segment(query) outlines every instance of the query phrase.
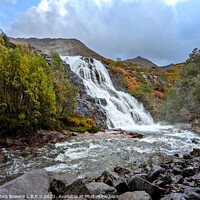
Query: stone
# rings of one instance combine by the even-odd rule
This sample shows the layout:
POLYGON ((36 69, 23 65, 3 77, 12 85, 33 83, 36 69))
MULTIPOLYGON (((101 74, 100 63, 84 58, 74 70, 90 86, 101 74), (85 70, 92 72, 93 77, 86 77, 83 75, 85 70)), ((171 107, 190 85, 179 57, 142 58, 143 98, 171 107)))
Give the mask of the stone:
MULTIPOLYGON (((39 170, 34 170, 26 173, 19 177, 13 180, 6 183, 0 187, 0 194, 3 195, 14 195, 18 196, 18 199, 24 199, 29 195, 43 195, 41 196, 47 195, 51 195, 51 193, 49 193, 49 185, 50 185, 47 172, 46 171, 42 169, 37 169, 39 170)), ((12 198, 12 197, 8 199, 11 199, 16 200, 16 198, 12 198)), ((38 199, 42 199, 38 197, 39 198, 34 198, 35 200, 38 199)))
POLYGON ((166 170, 163 168, 159 166, 155 165, 153 167, 154 171, 150 174, 150 177, 149 177, 151 181, 154 181, 156 178, 157 180, 157 178, 160 174, 165 172, 166 170))
POLYGON ((88 189, 85 184, 84 184, 82 180, 78 180, 74 182, 71 185, 67 186, 63 195, 72 195, 77 196, 84 195, 82 196, 89 195, 90 195, 90 193, 88 189))
POLYGON ((115 185, 116 180, 119 178, 118 174, 111 174, 110 172, 106 171, 104 172, 103 172, 101 176, 95 179, 96 182, 102 182, 110 186, 114 187, 115 185))
MULTIPOLYGON (((108 197, 109 195, 112 196, 116 196, 117 194, 117 192, 115 188, 105 184, 105 183, 96 182, 93 182, 86 184, 86 186, 88 189, 91 195, 100 195, 104 196, 103 195, 108 197)), ((103 198, 99 198, 103 200, 106 198, 101 197, 103 198)), ((114 199, 112 198, 107 198, 110 199, 114 199)))
POLYGON ((168 195, 167 195, 160 199, 161 200, 186 200, 186 195, 185 194, 177 193, 172 193, 168 195))
POLYGON ((182 173, 183 177, 187 177, 192 176, 195 174, 195 169, 193 167, 189 167, 182 170, 184 171, 182 173))
POLYGON ((129 185, 128 184, 125 178, 121 177, 117 180, 117 181, 115 185, 115 189, 116 189, 119 195, 124 193, 130 191, 129 185))
POLYGON ((127 192, 123 194, 118 197, 118 200, 151 200, 151 198, 148 193, 147 193, 144 191, 137 191, 133 192, 127 192))
POLYGON ((65 191, 67 186, 71 185, 74 182, 78 180, 75 176, 71 174, 66 172, 64 173, 58 173, 52 172, 48 172, 48 174, 50 185, 50 190, 54 195, 59 196, 57 195, 62 195, 65 191))
POLYGON ((183 170, 179 169, 181 168, 174 167, 173 170, 172 170, 175 175, 182 174, 183 170))
POLYGON ((191 159, 192 158, 190 154, 184 154, 183 157, 185 159, 191 159))
POLYGON ((200 200, 200 188, 199 187, 197 188, 187 188, 184 190, 184 194, 186 195, 188 200, 200 200))
POLYGON ((145 180, 139 177, 137 177, 135 176, 128 180, 128 184, 130 188, 130 189, 133 193, 133 191, 141 190, 147 192, 152 198, 153 199, 160 199, 161 196, 164 192, 164 190, 145 180))
POLYGON ((114 168, 114 172, 115 172, 121 175, 132 173, 131 172, 129 169, 118 166, 114 168))
POLYGON ((200 157, 200 149, 194 148, 192 152, 190 152, 191 155, 195 157, 200 157))

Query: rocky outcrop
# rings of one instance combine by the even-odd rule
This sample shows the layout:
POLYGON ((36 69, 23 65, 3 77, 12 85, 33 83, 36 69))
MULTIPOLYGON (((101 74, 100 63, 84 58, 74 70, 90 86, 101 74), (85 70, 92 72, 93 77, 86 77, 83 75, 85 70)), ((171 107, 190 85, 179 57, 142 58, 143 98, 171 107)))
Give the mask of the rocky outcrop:
POLYGON ((38 130, 37 133, 38 134, 26 136, 7 137, 6 137, 4 142, 1 144, 4 146, 26 146, 28 145, 35 146, 43 144, 51 143, 53 144, 67 140, 72 136, 73 132, 62 130, 64 131, 54 131, 42 130, 38 130))
MULTIPOLYGON (((106 122, 107 120, 106 113, 101 109, 101 105, 99 104, 103 103, 104 99, 100 100, 96 98, 90 97, 92 96, 87 95, 86 89, 82 79, 75 73, 72 71, 71 70, 69 64, 68 64, 64 62, 63 63, 64 66, 67 71, 69 81, 75 85, 79 90, 77 97, 77 101, 76 112, 80 116, 93 118, 98 126, 106 128, 107 126, 106 122)), ((44 57, 49 64, 51 64, 51 59, 49 55, 50 54, 40 52, 44 57)), ((90 58, 86 58, 84 59, 89 59, 93 60, 90 58)))

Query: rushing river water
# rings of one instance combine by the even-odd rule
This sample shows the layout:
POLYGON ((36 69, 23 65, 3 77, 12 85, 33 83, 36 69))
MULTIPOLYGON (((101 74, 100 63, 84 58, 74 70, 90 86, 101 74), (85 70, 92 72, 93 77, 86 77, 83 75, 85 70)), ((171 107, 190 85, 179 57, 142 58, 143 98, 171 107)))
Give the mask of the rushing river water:
POLYGON ((182 130, 172 127, 163 127, 155 132, 156 128, 155 126, 151 132, 144 131, 143 134, 145 135, 143 139, 134 139, 116 135, 116 132, 110 131, 103 133, 100 132, 96 134, 85 135, 81 135, 74 137, 67 141, 53 145, 47 145, 42 147, 32 148, 30 147, 13 149, 3 148, 1 153, 4 157, 4 162, 0 166, 0 175, 5 176, 15 174, 37 168, 44 168, 49 171, 62 172, 70 172, 81 178, 86 177, 94 177, 99 175, 106 170, 111 170, 117 165, 130 167, 133 168, 141 163, 148 162, 148 160, 152 160, 155 162, 160 162, 176 153, 180 155, 190 152, 194 148, 199 148, 200 144, 195 144, 191 142, 195 137, 198 141, 200 138, 193 133, 186 130, 182 130))
POLYGON ((118 135, 114 132, 108 131, 105 133, 101 133, 86 135, 79 135, 67 141, 53 145, 46 145, 42 147, 8 148, 4 148, 0 150, 0 179, 14 174, 38 168, 43 168, 49 171, 64 172, 70 172, 81 178, 86 177, 94 177, 99 175, 106 170, 111 170, 118 165, 133 168, 148 161, 161 162, 176 153, 180 154, 189 153, 194 148, 200 148, 199 143, 195 144, 192 141, 195 137, 198 142, 200 137, 189 131, 170 126, 161 126, 154 123, 152 118, 148 112, 144 108, 135 98, 126 93, 115 90, 109 75, 104 65, 99 61, 93 59, 77 57, 62 57, 70 64, 71 70, 75 72, 78 76, 82 78, 87 90, 87 94, 95 98, 99 99, 100 106, 107 117, 107 124, 109 128, 121 128, 124 130, 131 130, 144 134, 144 139, 133 139, 118 135), (107 103, 100 104, 102 99, 107 103))

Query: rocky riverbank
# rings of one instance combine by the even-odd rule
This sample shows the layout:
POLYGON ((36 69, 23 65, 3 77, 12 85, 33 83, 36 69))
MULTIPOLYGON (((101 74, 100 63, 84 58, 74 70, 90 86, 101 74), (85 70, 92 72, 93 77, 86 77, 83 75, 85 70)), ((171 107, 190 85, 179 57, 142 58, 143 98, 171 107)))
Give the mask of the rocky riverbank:
POLYGON ((183 200, 200 199, 200 149, 195 149, 189 154, 185 154, 181 159, 176 154, 173 160, 155 165, 153 163, 143 164, 139 166, 137 170, 132 170, 118 166, 111 172, 106 171, 96 178, 77 179, 74 175, 67 173, 62 173, 48 172, 42 169, 40 169, 28 172, 4 184, 0 188, 1 199, 9 198, 10 199, 24 199, 26 198, 39 199, 43 198, 48 199, 102 199, 136 200, 140 199, 144 200, 157 199, 167 200, 169 199, 173 200, 178 199, 183 200))

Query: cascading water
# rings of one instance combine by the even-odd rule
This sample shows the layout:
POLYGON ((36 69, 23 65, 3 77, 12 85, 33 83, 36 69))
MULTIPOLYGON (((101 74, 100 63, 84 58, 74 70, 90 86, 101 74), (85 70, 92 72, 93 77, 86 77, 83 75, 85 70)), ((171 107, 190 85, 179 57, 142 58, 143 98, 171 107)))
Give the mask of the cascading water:
POLYGON ((143 125, 153 125, 153 120, 151 116, 144 108, 142 104, 138 102, 135 98, 128 94, 120 91, 117 91, 114 87, 108 72, 105 67, 100 61, 93 59, 87 58, 83 58, 79 56, 70 57, 66 56, 61 57, 65 62, 69 64, 72 71, 74 72, 82 79, 87 90, 87 94, 99 100, 99 104, 106 114, 107 118, 107 124, 108 128, 121 128, 126 130, 130 130, 134 129, 134 126, 143 125))

